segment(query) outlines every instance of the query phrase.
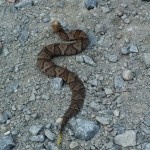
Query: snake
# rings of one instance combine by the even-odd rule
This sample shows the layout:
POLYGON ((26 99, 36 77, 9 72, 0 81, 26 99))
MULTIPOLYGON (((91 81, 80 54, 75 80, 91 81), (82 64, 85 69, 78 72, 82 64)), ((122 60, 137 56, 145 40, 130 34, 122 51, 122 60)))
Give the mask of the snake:
POLYGON ((72 72, 66 68, 65 67, 61 67, 55 64, 52 60, 54 57, 59 56, 68 56, 77 54, 81 52, 86 49, 89 44, 89 39, 87 34, 82 30, 77 29, 66 32, 62 26, 59 22, 55 20, 51 23, 51 27, 53 31, 53 32, 57 33, 61 40, 66 41, 65 43, 56 43, 48 45, 42 48, 38 55, 37 62, 37 66, 46 76, 51 77, 58 77, 62 78, 65 83, 68 84, 72 92, 71 101, 71 103, 69 107, 64 114, 62 120, 60 128, 59 135, 57 142, 58 147, 61 143, 62 139, 62 135, 65 127, 69 120, 70 119, 77 114, 81 109, 83 105, 85 96, 85 88, 83 83, 76 73, 72 72))

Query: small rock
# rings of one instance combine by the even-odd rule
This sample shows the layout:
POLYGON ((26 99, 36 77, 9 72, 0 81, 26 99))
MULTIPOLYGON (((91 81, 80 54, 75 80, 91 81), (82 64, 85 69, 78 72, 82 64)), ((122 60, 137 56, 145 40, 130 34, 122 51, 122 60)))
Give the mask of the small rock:
POLYGON ((99 34, 103 35, 107 32, 106 25, 96 24, 95 28, 95 32, 96 34, 101 33, 99 34))
POLYGON ((117 92, 119 92, 125 90, 124 83, 124 81, 120 75, 116 75, 118 76, 115 76, 114 83, 115 81, 115 88, 117 92))
POLYGON ((90 107, 93 109, 91 110, 98 111, 100 110, 100 108, 99 104, 98 104, 93 101, 90 103, 90 107))
POLYGON ((123 16, 123 14, 120 10, 116 9, 116 13, 119 17, 123 16))
POLYGON ((70 146, 70 149, 74 149, 78 147, 78 145, 79 147, 78 142, 72 141, 69 146, 70 146))
POLYGON ((114 141, 117 145, 124 146, 122 147, 135 146, 136 144, 136 132, 133 130, 128 130, 130 131, 126 131, 125 133, 117 135, 116 137, 115 135, 114 141))
POLYGON ((36 88, 33 88, 31 94, 30 98, 29 96, 29 101, 35 101, 36 97, 35 99, 35 94, 37 94, 36 90, 34 89, 36 88))
POLYGON ((109 125, 111 123, 112 119, 113 118, 109 115, 110 116, 107 115, 103 115, 105 116, 98 116, 97 115, 96 120, 103 125, 109 125))
POLYGON ((13 104, 12 109, 12 111, 16 111, 16 108, 13 104))
POLYGON ((37 135, 42 128, 44 126, 40 125, 34 125, 30 127, 29 132, 33 135, 37 135))
POLYGON ((55 139, 55 134, 50 131, 51 130, 46 129, 45 132, 45 136, 52 141, 56 140, 55 139))
POLYGON ((18 39, 21 44, 24 44, 28 39, 29 34, 28 33, 27 29, 22 29, 20 33, 19 34, 19 38, 18 39))
POLYGON ((131 52, 129 53, 138 53, 138 49, 137 46, 136 46, 132 44, 130 47, 129 51, 131 52))
POLYGON ((0 56, 2 54, 3 48, 2 42, 0 42, 0 56))
POLYGON ((49 15, 45 15, 47 16, 44 16, 42 20, 43 20, 44 23, 46 23, 50 21, 51 20, 49 15))
POLYGON ((50 95, 48 94, 44 94, 43 96, 42 94, 42 99, 47 100, 51 99, 50 98, 50 95))
POLYGON ((8 119, 8 115, 7 117, 6 112, 5 114, 4 112, 0 114, 0 124, 6 123, 8 119))
POLYGON ((117 55, 110 55, 108 59, 109 59, 110 62, 114 62, 114 63, 118 61, 118 59, 117 55))
POLYGON ((114 116, 118 117, 120 113, 119 110, 114 110, 113 112, 114 116))
POLYGON ((150 68, 148 69, 147 70, 147 75, 150 76, 150 68))
POLYGON ((10 136, 6 136, 0 135, 0 150, 11 150, 15 145, 15 144, 12 137, 10 136))
POLYGON ((109 7, 101 7, 103 13, 108 13, 112 10, 110 10, 109 7))
POLYGON ((84 61, 87 65, 88 64, 92 66, 96 66, 95 62, 88 56, 84 55, 83 56, 84 61))
POLYGON ((150 68, 150 53, 144 53, 144 61, 147 68, 150 68))
POLYGON ((62 78, 56 77, 57 78, 53 78, 52 81, 52 85, 55 90, 60 90, 62 87, 63 82, 62 78))
POLYGON ((83 63, 84 61, 84 60, 83 56, 81 56, 77 55, 76 57, 76 61, 79 62, 83 63))
POLYGON ((14 116, 13 115, 10 111, 6 110, 3 112, 6 116, 7 114, 8 119, 10 119, 14 116))
POLYGON ((128 18, 125 18, 124 21, 127 25, 128 24, 132 21, 128 18))
POLYGON ((45 139, 43 135, 35 135, 37 136, 33 136, 29 139, 32 141, 37 142, 44 142, 45 139))
POLYGON ((113 92, 111 89, 107 88, 103 89, 105 90, 106 95, 110 95, 114 93, 113 92))
POLYGON ((7 48, 3 48, 3 54, 5 57, 9 55, 9 52, 7 48))
POLYGON ((56 121, 57 124, 61 124, 62 120, 64 119, 62 118, 58 118, 56 121))
POLYGON ((22 21, 25 25, 26 24, 29 22, 29 17, 27 16, 23 16, 22 21))
POLYGON ((84 5, 85 3, 85 7, 89 10, 95 8, 97 5, 97 0, 85 0, 84 5))
POLYGON ((73 130, 75 134, 75 137, 80 139, 83 140, 89 140, 94 137, 94 135, 98 132, 99 128, 99 126, 94 123, 94 122, 86 120, 80 119, 76 119, 75 121, 71 121, 71 125, 73 130))
POLYGON ((150 150, 150 143, 147 143, 144 148, 144 150, 150 150))
POLYGON ((129 47, 124 47, 122 49, 121 47, 121 52, 124 56, 125 55, 129 53, 129 47))
POLYGON ((98 83, 97 79, 92 79, 94 80, 89 80, 88 83, 89 83, 93 86, 97 86, 98 84, 98 83))
POLYGON ((17 92, 17 89, 19 85, 18 82, 12 82, 14 83, 10 83, 6 88, 6 92, 9 96, 11 93, 17 92))
POLYGON ((14 7, 18 9, 27 7, 31 6, 35 5, 34 4, 33 0, 23 0, 21 1, 16 4, 15 5, 14 7))
POLYGON ((133 79, 133 74, 131 70, 125 70, 124 72, 123 70, 122 76, 124 80, 128 81, 133 79))
POLYGON ((97 43, 97 39, 95 35, 96 34, 91 31, 89 31, 88 34, 89 40, 90 42, 89 47, 95 46, 97 43))
POLYGON ((15 3, 16 0, 7 0, 8 3, 15 3))

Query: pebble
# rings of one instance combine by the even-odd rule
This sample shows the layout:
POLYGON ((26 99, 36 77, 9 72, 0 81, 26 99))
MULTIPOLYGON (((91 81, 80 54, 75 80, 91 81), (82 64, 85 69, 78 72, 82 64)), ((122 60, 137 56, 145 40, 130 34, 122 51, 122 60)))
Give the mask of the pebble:
POLYGON ((84 60, 83 56, 79 55, 76 56, 76 61, 79 62, 83 63, 84 61, 84 60))
POLYGON ((53 133, 48 129, 46 129, 45 132, 45 136, 52 141, 56 140, 54 139, 56 138, 54 133, 53 133))
POLYGON ((125 18, 124 21, 127 25, 128 24, 132 21, 128 18, 125 18))
POLYGON ((71 148, 69 149, 74 149, 78 148, 79 145, 78 142, 72 141, 69 146, 71 148))
POLYGON ((96 24, 95 28, 95 32, 96 34, 101 33, 99 34, 103 35, 107 32, 106 25, 96 24))
POLYGON ((43 135, 34 135, 36 136, 32 136, 30 139, 31 141, 38 142, 44 142, 45 139, 43 135))
POLYGON ((115 77, 114 82, 116 91, 119 92, 125 90, 124 82, 123 78, 119 75, 118 75, 116 76, 115 77))
POLYGON ((114 140, 115 144, 119 145, 123 147, 135 146, 136 144, 136 132, 133 130, 129 130, 125 132, 125 133, 117 135, 118 136, 115 136, 114 140))
POLYGON ((6 92, 9 96, 11 93, 17 92, 17 89, 19 85, 17 81, 9 84, 8 85, 6 88, 6 92))
POLYGON ((61 124, 62 120, 64 119, 62 118, 58 118, 56 121, 57 124, 61 124))
POLYGON ((112 120, 112 116, 108 115, 103 115, 105 116, 98 116, 97 115, 96 120, 103 125, 109 125, 110 124, 112 120))
POLYGON ((43 125, 34 125, 29 128, 29 132, 33 135, 37 135, 40 131, 42 129, 43 125))
POLYGON ((31 94, 29 98, 29 101, 35 101, 36 98, 35 95, 36 94, 38 93, 36 91, 35 88, 33 88, 31 94))
POLYGON ((144 150, 150 150, 150 143, 147 143, 144 148, 144 150))
POLYGON ((15 145, 15 144, 12 137, 9 135, 10 136, 6 136, 0 135, 0 150, 11 150, 15 145))
POLYGON ((108 58, 108 59, 110 62, 114 62, 114 63, 118 61, 118 59, 117 55, 110 55, 108 58))
POLYGON ((112 10, 110 10, 109 7, 101 7, 103 13, 108 13, 112 10))
POLYGON ((99 129, 99 126, 93 122, 88 120, 80 119, 76 119, 75 121, 71 121, 71 126, 74 132, 76 138, 83 140, 89 140, 94 137, 95 134, 98 133, 99 129))
POLYGON ((147 75, 150 76, 150 68, 148 69, 147 70, 147 75))
POLYGON ((0 124, 6 123, 8 119, 8 117, 4 112, 0 114, 0 124))
POLYGON ((47 15, 43 17, 42 21, 45 23, 49 22, 51 20, 49 15, 47 15))
POLYGON ((100 105, 96 103, 93 101, 89 104, 92 109, 92 110, 97 111, 101 110, 100 109, 100 105))
POLYGON ((147 68, 150 68, 150 53, 144 53, 144 61, 147 68))
POLYGON ((118 9, 116 9, 116 13, 119 17, 123 16, 123 13, 118 9))
POLYGON ((134 79, 133 78, 133 74, 131 70, 124 70, 122 74, 122 78, 127 81, 134 79))
POLYGON ((90 42, 89 47, 95 46, 97 43, 97 39, 94 32, 90 31, 88 33, 89 40, 90 42))
POLYGON ((131 47, 125 47, 121 48, 121 53, 124 55, 128 54, 130 52, 129 49, 131 47))
POLYGON ((21 44, 24 44, 28 39, 29 35, 27 29, 24 28, 24 30, 23 28, 19 34, 19 38, 18 39, 21 44))
POLYGON ((120 114, 119 110, 114 110, 113 112, 114 116, 118 117, 120 114))
POLYGON ((63 79, 58 77, 54 78, 53 78, 51 83, 52 83, 53 90, 54 89, 60 91, 60 90, 62 87, 63 83, 63 79))
POLYGON ((96 7, 97 5, 97 0, 85 0, 84 5, 85 3, 85 7, 89 10, 90 10, 96 7))
POLYGON ((0 42, 0 56, 2 54, 3 48, 2 42, 0 42))
POLYGON ((23 0, 14 5, 14 7, 18 9, 28 7, 34 5, 33 0, 23 0))
POLYGON ((97 86, 98 84, 98 83, 97 79, 91 79, 93 80, 89 80, 88 83, 89 83, 93 86, 97 86))
POLYGON ((136 46, 132 44, 130 47, 129 51, 131 52, 129 53, 138 53, 138 49, 137 46, 136 46))
POLYGON ((7 48, 3 48, 3 54, 5 57, 9 55, 9 52, 7 48))
POLYGON ((111 89, 107 88, 103 89, 105 90, 106 95, 110 95, 114 93, 113 92, 111 89))
POLYGON ((51 99, 50 98, 50 95, 48 94, 43 94, 42 97, 42 99, 47 100, 51 99))
POLYGON ((87 65, 88 64, 92 66, 96 66, 96 63, 92 60, 93 59, 88 56, 84 55, 83 56, 84 61, 87 65))

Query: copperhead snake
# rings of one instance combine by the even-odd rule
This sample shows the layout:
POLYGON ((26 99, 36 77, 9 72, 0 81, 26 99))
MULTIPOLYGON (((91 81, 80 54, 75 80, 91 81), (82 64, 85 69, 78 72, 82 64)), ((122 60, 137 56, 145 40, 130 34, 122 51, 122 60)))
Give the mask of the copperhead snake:
POLYGON ((60 145, 62 137, 62 133, 64 129, 65 126, 69 120, 71 118, 77 114, 83 106, 85 94, 85 88, 82 81, 79 78, 76 74, 70 71, 66 68, 63 68, 58 66, 51 61, 54 56, 71 55, 77 54, 81 52, 86 49, 89 43, 89 40, 87 35, 84 31, 80 30, 73 30, 69 32, 65 32, 60 23, 56 21, 53 21, 51 25, 53 31, 56 32, 63 41, 72 41, 72 43, 56 43, 48 45, 43 48, 38 55, 37 64, 41 71, 45 73, 48 77, 59 77, 63 79, 69 86, 72 92, 71 103, 68 109, 65 113, 63 117, 63 119, 61 123, 60 132, 57 144, 60 145))

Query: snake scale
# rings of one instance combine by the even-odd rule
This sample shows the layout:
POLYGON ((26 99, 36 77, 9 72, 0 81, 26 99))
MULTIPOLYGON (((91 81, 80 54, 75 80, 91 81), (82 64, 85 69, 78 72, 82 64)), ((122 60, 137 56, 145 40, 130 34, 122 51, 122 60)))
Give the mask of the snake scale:
POLYGON ((70 71, 66 68, 65 68, 58 66, 52 62, 52 58, 56 56, 69 55, 73 55, 79 53, 87 48, 89 41, 87 34, 84 31, 80 30, 73 30, 69 32, 65 32, 61 25, 58 21, 53 21, 51 25, 53 31, 57 33, 60 38, 64 41, 73 41, 70 43, 56 43, 48 45, 43 48, 38 55, 37 64, 41 71, 45 73, 48 77, 59 77, 63 79, 69 86, 72 92, 71 103, 68 109, 65 113, 63 117, 63 119, 61 123, 60 132, 58 140, 58 145, 60 145, 62 137, 62 133, 64 129, 65 126, 69 120, 71 118, 77 114, 83 106, 85 94, 85 88, 82 81, 79 78, 76 74, 70 71))

